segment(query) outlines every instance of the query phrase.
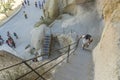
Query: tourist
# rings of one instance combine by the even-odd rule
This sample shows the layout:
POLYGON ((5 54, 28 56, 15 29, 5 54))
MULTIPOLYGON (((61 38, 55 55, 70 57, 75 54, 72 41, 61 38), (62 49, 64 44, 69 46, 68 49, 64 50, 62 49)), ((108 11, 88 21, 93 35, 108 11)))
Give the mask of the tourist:
POLYGON ((8 46, 12 47, 11 40, 8 38, 6 41, 6 42, 8 45, 8 46))
POLYGON ((35 6, 37 9, 37 2, 35 0, 35 6))
POLYGON ((85 34, 87 35, 83 35, 79 38, 81 39, 82 37, 82 43, 83 41, 82 46, 83 51, 85 48, 86 46, 86 48, 89 47, 89 46, 93 40, 91 35, 89 34, 85 34))
POLYGON ((8 30, 7 33, 8 38, 11 37, 10 32, 8 30))
POLYGON ((4 42, 4 41, 2 37, 1 36, 0 34, 0 47, 4 42))
POLYGON ((22 2, 22 5, 24 9, 25 7, 24 2, 22 2))
POLYGON ((42 9, 42 7, 40 1, 38 1, 39 8, 42 9))
POLYGON ((6 41, 6 42, 8 45, 8 46, 16 48, 16 45, 13 39, 11 38, 13 37, 9 37, 6 41))
POLYGON ((43 1, 41 7, 42 5, 42 10, 44 7, 43 8, 44 5, 43 1))
POLYGON ((23 11, 23 13, 26 20, 28 17, 25 11, 23 11))
POLYGON ((28 7, 30 5, 29 0, 27 0, 28 7))
POLYGON ((13 35, 14 35, 17 40, 18 38, 18 37, 17 33, 14 32, 13 35))
POLYGON ((27 4, 26 0, 24 0, 24 3, 27 4))

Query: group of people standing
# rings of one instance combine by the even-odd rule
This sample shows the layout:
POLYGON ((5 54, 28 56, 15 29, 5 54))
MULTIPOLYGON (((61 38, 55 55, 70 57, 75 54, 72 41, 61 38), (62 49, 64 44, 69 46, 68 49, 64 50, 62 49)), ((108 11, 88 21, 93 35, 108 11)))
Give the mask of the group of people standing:
POLYGON ((37 1, 39 2, 35 1, 35 5, 36 9, 38 6, 40 9, 44 9, 43 8, 45 1, 46 0, 41 1, 43 2, 39 1, 37 1))
POLYGON ((23 2, 22 0, 22 5, 25 9, 25 5, 29 5, 28 6, 30 5, 30 1, 28 0, 24 0, 23 2))
MULTIPOLYGON (((34 4, 36 8, 40 7, 38 8, 43 9, 44 3, 45 5, 45 0, 44 0, 41 2, 40 0, 38 1, 34 1, 34 4)), ((22 5, 24 9, 26 5, 30 6, 30 1, 29 0, 25 0, 21 2, 23 3, 22 4, 22 5)), ((23 11, 23 14, 26 20, 28 17, 28 16, 26 12, 27 11, 23 11)))
MULTIPOLYGON (((29 0, 26 0, 22 1, 22 5, 24 9, 25 8, 27 4, 29 7, 30 5, 30 1, 29 0)), ((23 10, 23 14, 25 18, 26 20, 28 17, 27 13, 24 11, 23 10)))
MULTIPOLYGON (((6 41, 7 45, 13 48, 16 48, 16 45, 14 40, 11 35, 9 31, 7 33, 7 37, 8 37, 6 41)), ((0 34, 0 46, 3 45, 5 41, 4 40, 1 36, 0 34)), ((14 32, 13 34, 16 39, 18 39, 18 37, 17 33, 14 32)))
MULTIPOLYGON (((41 1, 43 2, 39 1, 35 1, 34 4, 37 9, 38 6, 41 10, 42 9, 45 2, 45 0, 41 1)), ((22 0, 22 5, 25 9, 25 5, 31 6, 30 5, 30 1, 28 0, 24 0, 23 2, 22 0)))

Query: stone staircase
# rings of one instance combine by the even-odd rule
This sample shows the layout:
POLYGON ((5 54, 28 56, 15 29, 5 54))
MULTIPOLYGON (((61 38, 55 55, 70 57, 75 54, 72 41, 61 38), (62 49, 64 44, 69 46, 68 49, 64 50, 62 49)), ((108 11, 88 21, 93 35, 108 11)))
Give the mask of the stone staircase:
POLYGON ((43 58, 48 58, 48 57, 50 53, 51 42, 52 38, 51 35, 45 35, 43 45, 43 53, 45 54, 49 54, 43 58))

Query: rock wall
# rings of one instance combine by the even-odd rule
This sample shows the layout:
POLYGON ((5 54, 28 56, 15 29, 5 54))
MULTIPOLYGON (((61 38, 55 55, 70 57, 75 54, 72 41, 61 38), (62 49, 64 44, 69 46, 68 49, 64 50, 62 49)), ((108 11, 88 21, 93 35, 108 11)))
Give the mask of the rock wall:
MULTIPOLYGON (((74 10, 73 7, 76 8, 75 4, 79 4, 84 3, 91 1, 95 1, 93 0, 48 0, 46 3, 46 4, 44 8, 44 13, 45 17, 53 19, 59 16, 61 13, 66 12, 70 13, 71 11, 71 14, 73 9, 74 10), (71 7, 72 7, 72 8, 71 9, 71 7), (66 8, 67 8, 67 9, 66 10, 66 8)), ((76 11, 73 12, 74 13, 76 11)))
MULTIPOLYGON (((21 65, 11 68, 1 71, 0 72, 0 80, 16 80, 14 79, 21 75, 25 73, 25 71, 26 73, 28 69, 27 68, 25 65, 21 65)), ((5 51, 0 51, 0 69, 2 69, 9 66, 16 64, 22 61, 23 60, 13 55, 12 54, 5 51)))
POLYGON ((100 42, 99 43, 93 52, 94 61, 95 65, 95 73, 94 80, 120 80, 120 0, 97 0, 97 5, 98 11, 103 18, 105 23, 103 32, 101 38, 100 42))
MULTIPOLYGON (((29 68, 24 64, 20 64, 20 65, 14 67, 1 71, 0 72, 0 80, 16 80, 16 79, 24 74, 25 74, 30 71, 32 70, 29 68)), ((8 67, 12 65, 14 65, 23 61, 23 60, 13 55, 12 54, 5 51, 0 51, 0 70, 4 68, 8 67)), ((31 72, 31 73, 19 80, 34 80, 39 76, 33 72, 31 72)), ((34 62, 30 61, 29 63, 29 61, 27 62, 31 67, 35 68, 42 64, 41 62, 34 62)), ((39 69, 37 69, 38 74, 39 73, 43 73, 48 66, 46 66, 46 68, 42 67, 39 69)), ((48 72, 48 73, 43 76, 44 77, 48 79, 52 78, 51 77, 51 73, 48 72)))
POLYGON ((58 9, 59 11, 58 6, 58 0, 48 0, 46 3, 45 7, 44 12, 45 17, 53 19, 51 18, 53 18, 57 17, 59 14, 59 13, 58 9))

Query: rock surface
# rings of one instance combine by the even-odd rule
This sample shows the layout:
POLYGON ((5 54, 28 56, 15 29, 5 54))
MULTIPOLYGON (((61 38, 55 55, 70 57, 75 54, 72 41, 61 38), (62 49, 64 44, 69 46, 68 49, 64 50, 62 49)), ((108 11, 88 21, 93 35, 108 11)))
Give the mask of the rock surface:
MULTIPOLYGON (((23 63, 19 65, 14 67, 10 68, 0 71, 0 80, 16 80, 16 79, 24 74, 25 74, 30 71, 31 71, 31 69, 23 63)), ((0 51, 0 62, 1 66, 0 64, 0 70, 4 68, 8 67, 12 65, 14 65, 18 63, 22 62, 22 59, 19 58, 13 55, 12 54, 5 51, 0 51)), ((33 72, 30 73, 26 76, 25 76, 19 80, 34 80, 39 76, 33 72)), ((31 62, 27 62, 31 67, 35 68, 41 65, 41 62, 33 62, 29 61, 31 62)), ((42 67, 39 69, 37 69, 37 73, 38 72, 42 74, 44 72, 44 68, 42 67)), ((43 76, 46 78, 51 78, 50 74, 51 75, 49 72, 43 76)), ((46 67, 48 67, 47 65, 46 67)))
POLYGON ((94 1, 94 0, 49 0, 46 2, 45 9, 44 9, 44 15, 45 15, 45 17, 48 17, 52 19, 53 19, 59 16, 60 13, 62 13, 62 12, 68 12, 69 13, 72 12, 72 10, 74 10, 74 8, 76 8, 75 4, 83 4, 83 3, 86 3, 91 1, 94 1), (73 8, 73 7, 75 7, 73 8), (66 8, 68 8, 66 9, 66 8), (65 10, 64 9, 65 9, 65 10))
POLYGON ((120 72, 120 52, 119 54, 120 50, 120 0, 97 0, 98 11, 100 14, 104 19, 105 23, 104 28, 101 39, 97 47, 95 48, 94 53, 95 72, 95 79, 93 80, 119 80, 120 78, 119 76, 120 72))

